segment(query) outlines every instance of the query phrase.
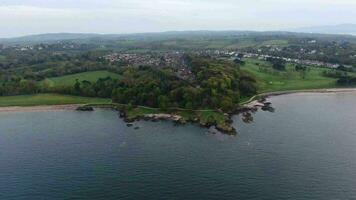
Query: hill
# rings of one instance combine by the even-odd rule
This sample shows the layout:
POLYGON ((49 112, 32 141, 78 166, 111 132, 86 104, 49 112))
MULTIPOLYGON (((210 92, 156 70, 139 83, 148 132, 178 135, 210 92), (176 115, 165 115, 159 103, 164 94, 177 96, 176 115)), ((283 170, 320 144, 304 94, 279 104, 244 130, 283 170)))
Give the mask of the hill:
POLYGON ((48 33, 44 34, 32 35, 21 36, 23 37, 5 38, 1 38, 0 41, 2 43, 7 43, 14 44, 23 43, 27 44, 36 43, 48 43, 60 41, 69 40, 78 40, 93 38, 100 36, 100 34, 94 34, 74 33, 48 33))
MULTIPOLYGON (((54 43, 62 41, 67 41, 81 43, 89 43, 106 44, 104 43, 112 44, 112 41, 121 41, 128 42, 126 41, 147 42, 157 41, 176 40, 200 41, 204 40, 208 41, 213 40, 223 40, 226 42, 233 41, 237 39, 263 37, 267 37, 276 39, 280 38, 299 37, 311 37, 313 36, 330 38, 331 36, 327 34, 339 33, 356 33, 354 26, 349 25, 348 29, 339 27, 337 31, 325 31, 327 28, 323 31, 317 31, 317 28, 309 28, 290 30, 292 32, 282 31, 268 31, 264 32, 250 31, 175 31, 167 32, 145 33, 123 34, 111 34, 79 33, 54 33, 34 35, 12 38, 0 38, 0 43, 7 44, 19 44, 26 45, 42 43, 54 43), (319 33, 317 34, 310 34, 312 33, 319 33), (321 33, 328 33, 326 34, 320 34, 321 33)), ((333 37, 343 37, 341 36, 332 36, 333 37)), ((321 30, 322 27, 318 28, 321 30)))
POLYGON ((356 24, 339 24, 341 25, 327 26, 323 26, 305 27, 299 28, 291 30, 291 31, 300 32, 311 33, 330 34, 343 34, 356 35, 356 24))

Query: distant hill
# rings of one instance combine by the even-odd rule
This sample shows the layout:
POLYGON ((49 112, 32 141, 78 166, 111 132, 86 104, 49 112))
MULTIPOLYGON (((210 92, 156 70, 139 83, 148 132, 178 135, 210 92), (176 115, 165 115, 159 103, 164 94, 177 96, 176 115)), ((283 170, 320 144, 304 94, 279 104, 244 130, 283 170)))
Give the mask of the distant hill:
POLYGON ((282 36, 291 35, 295 35, 295 33, 291 33, 280 31, 269 31, 265 32, 249 31, 207 31, 203 30, 201 31, 178 31, 160 32, 144 33, 122 34, 97 34, 75 33, 50 33, 46 34, 30 35, 21 37, 7 38, 0 38, 0 43, 15 44, 22 44, 45 43, 51 43, 61 41, 73 41, 78 42, 99 41, 103 41, 121 39, 139 40, 150 41, 155 40, 184 39, 215 39, 219 38, 221 39, 225 39, 248 36, 269 36, 284 35, 282 36))
POLYGON ((289 31, 298 32, 311 33, 330 34, 343 34, 356 35, 356 24, 340 24, 342 25, 326 26, 322 26, 308 27, 293 29, 289 31))
MULTIPOLYGON (((110 43, 114 40, 127 40, 144 41, 148 42, 153 41, 160 41, 176 39, 191 40, 230 40, 247 38, 262 37, 311 37, 313 36, 321 38, 347 38, 356 39, 352 36, 346 36, 322 34, 314 34, 314 29, 311 28, 307 29, 300 29, 288 32, 286 31, 268 31, 264 32, 250 31, 204 31, 206 30, 198 31, 174 31, 166 32, 146 33, 124 34, 106 34, 84 33, 53 33, 34 35, 12 38, 0 38, 0 43, 7 44, 19 44, 24 45, 40 43, 53 43, 61 41, 66 41, 82 43, 93 43, 102 44, 106 42, 110 43)), ((348 28, 349 32, 354 29, 348 28)), ((356 27, 355 32, 356 34, 356 27)))
POLYGON ((274 35, 278 32, 264 32, 242 31, 171 31, 169 32, 160 32, 144 33, 122 34, 103 34, 69 33, 53 33, 33 35, 24 36, 20 37, 8 38, 0 38, 0 43, 17 44, 45 43, 61 41, 69 41, 86 42, 89 40, 94 40, 98 41, 118 39, 148 40, 162 40, 175 38, 177 39, 198 38, 202 37, 207 38, 228 37, 231 36, 254 35, 260 35, 264 34, 269 35, 274 35))
POLYGON ((217 31, 201 30, 199 31, 178 31, 156 32, 141 33, 123 34, 107 34, 85 33, 49 33, 34 35, 29 35, 20 37, 8 38, 0 38, 0 42, 11 43, 29 43, 48 42, 52 42, 68 40, 100 40, 123 39, 148 40, 160 40, 176 38, 174 39, 200 38, 211 38, 245 36, 263 36, 286 35, 295 35, 295 33, 291 33, 284 31, 267 31, 263 32, 255 31, 217 31))
POLYGON ((30 35, 19 37, 10 38, 6 38, 0 39, 0 42, 5 43, 30 43, 49 42, 53 42, 67 40, 86 39, 98 37, 101 35, 99 34, 93 34, 75 33, 48 33, 46 34, 30 35))

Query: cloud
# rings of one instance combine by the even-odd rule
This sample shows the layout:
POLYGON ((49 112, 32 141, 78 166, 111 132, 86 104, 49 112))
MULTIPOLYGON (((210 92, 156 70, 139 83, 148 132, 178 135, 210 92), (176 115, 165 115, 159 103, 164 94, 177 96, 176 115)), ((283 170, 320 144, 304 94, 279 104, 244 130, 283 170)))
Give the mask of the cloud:
POLYGON ((145 32, 175 30, 199 30, 203 29, 218 30, 275 30, 300 26, 321 25, 344 23, 356 23, 355 19, 356 1, 352 0, 254 0, 247 1, 243 0, 152 0, 76 0, 33 0, 29 1, 21 0, 0 0, 0 25, 2 29, 0 37, 49 32, 83 32, 116 33, 145 32))

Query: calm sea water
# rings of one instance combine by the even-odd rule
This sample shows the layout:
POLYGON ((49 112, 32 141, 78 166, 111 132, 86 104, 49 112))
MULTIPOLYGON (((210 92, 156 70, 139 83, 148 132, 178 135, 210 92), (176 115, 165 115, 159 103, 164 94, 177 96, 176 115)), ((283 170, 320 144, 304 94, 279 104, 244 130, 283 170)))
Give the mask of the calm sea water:
POLYGON ((271 100, 276 111, 272 113, 259 111, 253 115, 254 121, 249 124, 243 123, 239 116, 234 117, 235 125, 239 132, 236 137, 207 133, 206 129, 191 125, 183 126, 176 126, 168 122, 139 122, 133 127, 127 127, 114 111, 98 110, 92 113, 69 111, 13 113, 0 113, 0 199, 8 200, 33 199, 130 199, 134 200, 145 199, 276 199, 356 199, 356 94, 349 94, 298 94, 274 97, 271 100), (141 127, 137 131, 134 127, 141 127))

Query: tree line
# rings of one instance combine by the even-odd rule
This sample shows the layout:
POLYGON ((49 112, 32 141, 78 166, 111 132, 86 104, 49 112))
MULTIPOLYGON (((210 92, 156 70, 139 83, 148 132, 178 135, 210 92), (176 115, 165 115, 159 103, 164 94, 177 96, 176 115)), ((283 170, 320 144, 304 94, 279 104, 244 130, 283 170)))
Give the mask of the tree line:
POLYGON ((122 78, 116 79, 108 78, 100 78, 96 82, 82 81, 77 80, 73 86, 66 86, 50 87, 32 80, 27 80, 19 78, 15 78, 4 82, 0 85, 0 95, 32 94, 42 92, 53 92, 57 93, 96 97, 112 98, 114 102, 126 104, 141 105, 152 107, 157 107, 164 109, 171 107, 177 107, 191 109, 220 109, 228 111, 237 107, 242 96, 250 96, 256 94, 257 90, 256 80, 249 75, 241 71, 238 64, 208 58, 194 57, 188 56, 187 59, 189 67, 193 74, 195 80, 183 80, 178 78, 173 70, 169 68, 163 68, 159 69, 148 66, 132 67, 122 67, 115 71, 120 74, 122 78))

